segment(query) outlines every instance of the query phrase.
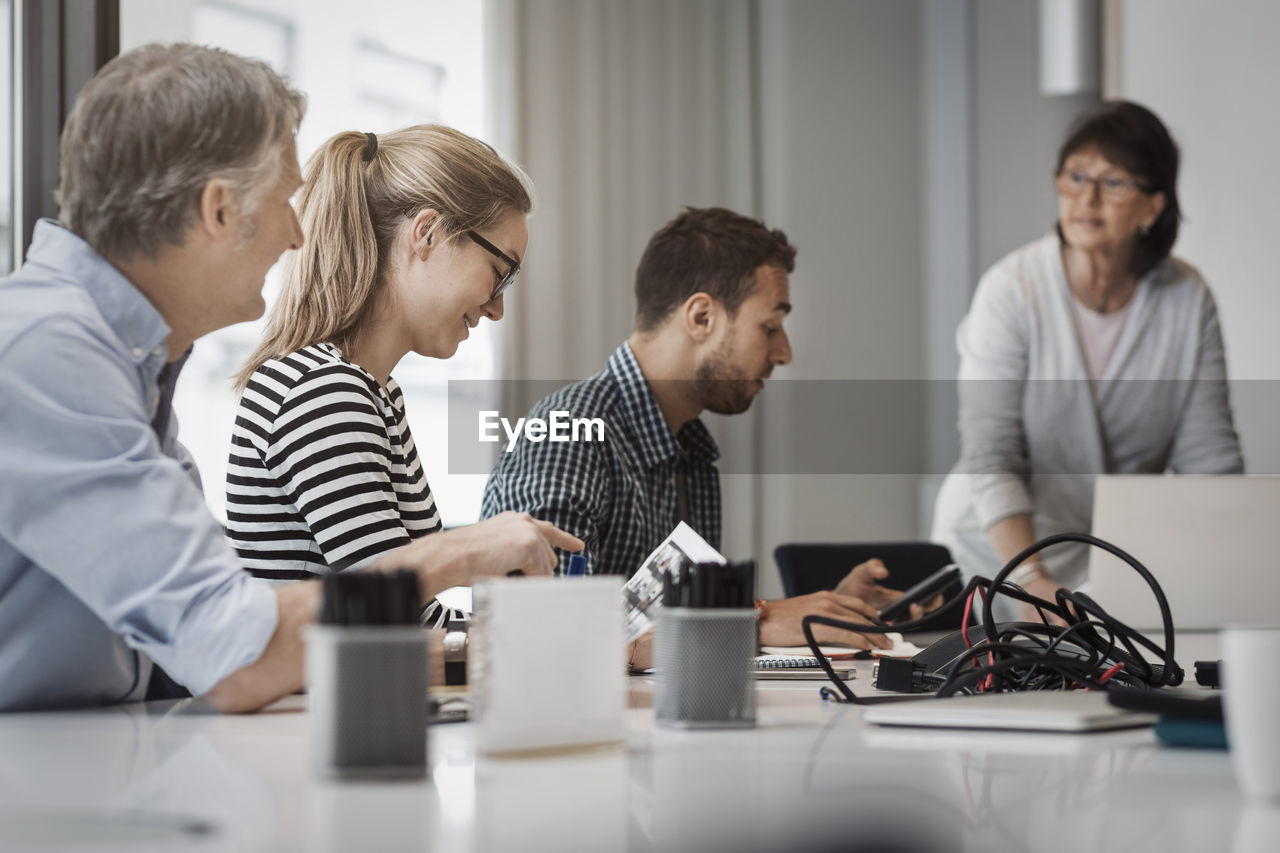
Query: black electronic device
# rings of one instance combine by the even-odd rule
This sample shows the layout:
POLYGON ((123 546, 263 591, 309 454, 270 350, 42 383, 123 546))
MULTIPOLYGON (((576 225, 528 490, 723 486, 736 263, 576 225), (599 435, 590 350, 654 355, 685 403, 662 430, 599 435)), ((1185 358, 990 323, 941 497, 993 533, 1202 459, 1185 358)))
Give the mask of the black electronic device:
POLYGON ((1121 708, 1160 715, 1153 732, 1161 743, 1182 747, 1228 749, 1222 691, 1204 692, 1162 689, 1144 690, 1108 685, 1108 696, 1110 703, 1121 708))
POLYGON ((1217 688, 1221 686, 1221 660, 1213 661, 1194 661, 1195 681, 1201 686, 1217 688))
MULTIPOLYGON (((1078 640, 1059 639, 1064 629, 1040 622, 1013 621, 997 623, 994 632, 1004 646, 1020 646, 1027 651, 1034 652, 1052 645, 1056 654, 1063 659, 1085 660, 1091 656, 1087 646, 1078 640)), ((987 628, 983 624, 967 628, 968 643, 961 631, 952 632, 940 638, 911 658, 918 670, 933 674, 946 674, 958 660, 970 657, 969 647, 986 641, 987 628)), ((1122 648, 1113 645, 1100 660, 1107 668, 1118 662, 1124 662, 1134 671, 1141 671, 1134 658, 1122 648)), ((1163 666, 1159 664, 1143 664, 1153 673, 1163 674, 1163 666)))
MULTIPOLYGON (((822 698, 862 705, 920 695, 946 696, 1050 690, 1069 690, 1085 686, 1098 691, 1121 685, 1139 689, 1179 685, 1185 676, 1174 655, 1174 627, 1168 600, 1150 570, 1120 548, 1088 534, 1066 532, 1048 536, 1014 555, 992 579, 977 575, 938 608, 936 616, 965 607, 961 625, 966 628, 976 607, 981 624, 948 636, 902 665, 890 665, 878 673, 899 689, 906 688, 913 693, 890 696, 859 697, 835 674, 813 631, 815 624, 860 633, 885 633, 886 625, 873 619, 859 623, 811 613, 800 620, 804 639, 833 685, 821 689, 822 698), (1082 542, 1110 553, 1137 572, 1151 589, 1161 615, 1164 646, 1111 616, 1085 592, 1057 589, 1052 600, 1035 596, 1007 579, 1019 565, 1046 548, 1069 542, 1082 542), (1027 623, 997 623, 992 606, 997 595, 1033 607, 1044 621, 1027 623)), ((899 631, 919 630, 922 619, 896 623, 899 631)), ((907 596, 921 595, 912 589, 907 596)))
POLYGON ((904 616, 909 612, 910 605, 926 601, 960 579, 961 573, 959 566, 951 565, 939 569, 905 591, 898 600, 878 612, 878 618, 884 622, 891 622, 904 616))
MULTIPOLYGON (((915 655, 912 660, 925 671, 931 673, 945 673, 958 657, 967 656, 969 648, 986 640, 986 628, 981 624, 968 626, 968 642, 965 641, 965 634, 958 630, 951 632, 939 638, 915 655)), ((1042 623, 1020 622, 1000 623, 999 630, 1020 630, 1031 634, 1044 633, 1049 640, 1058 632, 1056 628, 1046 626, 1042 623)))
POLYGON ((1224 707, 1221 693, 1206 694, 1189 691, 1143 690, 1121 687, 1113 687, 1108 690, 1109 701, 1117 707, 1180 719, 1224 723, 1224 707))
MULTIPOLYGON (((873 682, 878 689, 904 693, 917 693, 936 690, 943 679, 938 677, 947 674, 958 659, 971 657, 970 647, 986 641, 986 628, 982 625, 974 625, 967 628, 968 642, 965 641, 965 634, 958 630, 944 635, 909 659, 881 658, 873 668, 873 682)), ((1024 622, 1001 623, 998 630, 1003 633, 1017 632, 1028 649, 1033 649, 1037 642, 1035 638, 1038 633, 1044 636, 1042 646, 1056 636, 1060 629, 1040 623, 1024 622)))

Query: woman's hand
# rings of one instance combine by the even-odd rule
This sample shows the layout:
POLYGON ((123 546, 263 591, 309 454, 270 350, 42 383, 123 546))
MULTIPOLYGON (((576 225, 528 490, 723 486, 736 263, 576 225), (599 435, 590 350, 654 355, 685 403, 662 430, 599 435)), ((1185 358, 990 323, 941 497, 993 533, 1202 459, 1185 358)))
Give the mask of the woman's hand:
POLYGON ((468 527, 456 529, 450 533, 464 533, 475 540, 482 557, 472 571, 473 576, 503 576, 518 571, 528 575, 549 575, 559 562, 553 547, 577 553, 585 546, 581 540, 546 521, 534 518, 528 514, 507 511, 468 527))
POLYGON ((423 537, 384 555, 374 565, 372 569, 386 571, 408 568, 418 572, 425 599, 451 586, 470 585, 474 577, 503 576, 519 572, 528 575, 548 575, 558 563, 553 547, 577 553, 585 546, 581 540, 548 522, 536 519, 526 513, 505 512, 479 523, 423 537))
MULTIPOLYGON (((1040 574, 1020 584, 1027 593, 1049 601, 1054 601, 1056 592, 1061 586, 1042 570, 1040 574)), ((1036 622, 1045 621, 1047 624, 1064 627, 1067 623, 1055 613, 1045 610, 1043 621, 1040 612, 1035 606, 1027 603, 1020 603, 1021 614, 1024 621, 1036 622)))
POLYGON ((425 629, 425 633, 429 649, 428 660, 428 685, 432 687, 445 685, 444 654, 444 637, 447 632, 443 629, 425 629))

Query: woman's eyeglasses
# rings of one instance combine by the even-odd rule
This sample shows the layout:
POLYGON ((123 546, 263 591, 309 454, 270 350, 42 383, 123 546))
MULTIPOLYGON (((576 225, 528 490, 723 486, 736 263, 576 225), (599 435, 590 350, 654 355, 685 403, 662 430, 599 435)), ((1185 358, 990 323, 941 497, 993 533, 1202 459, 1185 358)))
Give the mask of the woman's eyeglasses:
POLYGON ((465 232, 470 239, 490 253, 504 262, 509 268, 507 273, 496 286, 491 296, 490 301, 496 300, 513 284, 521 269, 519 260, 511 258, 496 246, 473 230, 469 230, 465 232))
POLYGON ((1149 189, 1134 179, 1118 176, 1105 176, 1094 178, 1076 170, 1064 171, 1058 173, 1055 179, 1055 186, 1058 192, 1065 197, 1074 198, 1084 193, 1092 187, 1097 187, 1100 197, 1108 203, 1122 203, 1131 199, 1139 192, 1150 193, 1149 189))

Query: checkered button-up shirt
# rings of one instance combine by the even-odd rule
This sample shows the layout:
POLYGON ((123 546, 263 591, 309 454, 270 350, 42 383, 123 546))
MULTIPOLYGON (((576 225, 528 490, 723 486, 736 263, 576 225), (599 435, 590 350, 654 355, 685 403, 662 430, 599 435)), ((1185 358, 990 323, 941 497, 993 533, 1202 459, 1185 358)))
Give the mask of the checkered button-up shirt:
MULTIPOLYGON (((688 499, 688 522, 712 547, 720 548, 720 488, 717 468, 718 448, 701 420, 691 420, 673 437, 628 343, 622 343, 599 374, 556 391, 536 404, 527 416, 548 420, 552 411, 568 411, 571 418, 600 418, 604 423, 604 441, 519 441, 511 453, 502 453, 487 482, 481 514, 486 518, 507 510, 527 512, 585 540, 589 573, 631 575, 650 552, 667 537, 677 522, 677 471, 683 471, 688 499)), ((567 566, 568 553, 561 553, 561 571, 567 566)))

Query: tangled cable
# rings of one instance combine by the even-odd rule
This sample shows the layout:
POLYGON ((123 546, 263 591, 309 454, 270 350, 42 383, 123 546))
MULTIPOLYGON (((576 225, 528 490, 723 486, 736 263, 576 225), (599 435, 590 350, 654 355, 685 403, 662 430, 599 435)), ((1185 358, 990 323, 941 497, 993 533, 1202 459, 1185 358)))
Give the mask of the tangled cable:
MULTIPOLYGON (((1174 628, 1167 598, 1149 570, 1124 550, 1088 534, 1064 533, 1046 537, 1014 556, 992 580, 975 575, 958 595, 927 615, 931 618, 966 604, 961 634, 966 647, 951 660, 920 675, 921 683, 935 689, 938 698, 959 694, 1032 690, 1103 689, 1109 681, 1140 689, 1181 684, 1184 673, 1174 660, 1174 628), (1163 626, 1163 648, 1110 615, 1086 593, 1059 588, 1052 602, 1030 594, 1006 577, 1032 555, 1062 542, 1081 542, 1110 552, 1138 572, 1151 588, 1159 607, 1163 626), (1065 622, 1065 626, 1029 623, 995 623, 992 603, 998 594, 1035 606, 1042 615, 1053 614, 1065 622), (968 625, 975 594, 982 597, 982 626, 970 629, 968 625), (1147 649, 1160 663, 1150 663, 1140 649, 1147 649), (973 633, 980 630, 978 642, 973 642, 973 633)), ((812 614, 801 621, 806 642, 836 690, 824 686, 822 695, 855 704, 894 700, 899 697, 858 697, 836 673, 814 637, 812 625, 823 625, 863 633, 885 633, 887 626, 844 621, 812 614)), ((893 631, 909 631, 921 626, 923 619, 894 625, 893 631)))

